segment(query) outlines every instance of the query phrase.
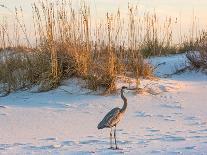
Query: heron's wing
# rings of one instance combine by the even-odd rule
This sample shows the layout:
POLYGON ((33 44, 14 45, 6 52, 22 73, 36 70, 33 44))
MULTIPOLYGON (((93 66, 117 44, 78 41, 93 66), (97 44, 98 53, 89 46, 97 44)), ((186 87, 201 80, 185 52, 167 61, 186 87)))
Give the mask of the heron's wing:
POLYGON ((120 112, 120 108, 116 108, 112 109, 110 112, 109 111, 100 123, 99 123, 98 127, 99 129, 107 127, 113 127, 115 125, 116 121, 114 120, 116 120, 118 115, 120 112))

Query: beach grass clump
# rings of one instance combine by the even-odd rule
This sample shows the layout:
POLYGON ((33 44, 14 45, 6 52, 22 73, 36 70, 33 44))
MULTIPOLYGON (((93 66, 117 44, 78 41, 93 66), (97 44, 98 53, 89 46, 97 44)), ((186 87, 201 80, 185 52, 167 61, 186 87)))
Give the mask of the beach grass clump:
POLYGON ((14 28, 11 30, 8 25, 9 20, 4 20, 0 26, 0 53, 5 56, 0 61, 0 81, 3 85, 2 90, 8 93, 16 90, 30 88, 35 85, 39 85, 39 91, 46 91, 57 88, 63 80, 75 77, 83 79, 86 83, 86 87, 95 91, 102 90, 106 93, 110 93, 116 91, 116 87, 115 83, 118 76, 129 76, 137 80, 137 87, 141 78, 147 78, 153 76, 153 67, 143 59, 147 57, 165 55, 182 52, 186 50, 197 48, 199 44, 195 41, 194 37, 190 37, 190 39, 186 39, 178 44, 173 44, 173 37, 175 32, 173 31, 174 19, 168 16, 164 21, 160 22, 159 18, 155 12, 151 13, 147 12, 140 16, 138 6, 128 6, 128 12, 126 17, 119 9, 114 13, 107 13, 104 19, 94 19, 91 14, 91 7, 82 0, 79 7, 74 7, 72 1, 61 0, 56 2, 44 1, 35 2, 32 6, 33 18, 33 29, 32 42, 30 39, 27 28, 24 22, 24 11, 20 8, 15 8, 14 15, 14 28))

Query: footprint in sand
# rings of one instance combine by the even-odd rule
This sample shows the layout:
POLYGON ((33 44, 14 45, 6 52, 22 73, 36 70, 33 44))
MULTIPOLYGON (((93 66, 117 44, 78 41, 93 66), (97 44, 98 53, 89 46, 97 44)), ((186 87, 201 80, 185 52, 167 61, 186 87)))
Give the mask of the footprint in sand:
POLYGON ((167 153, 165 154, 172 155, 182 155, 182 151, 169 151, 164 153, 167 153))
POLYGON ((173 142, 184 141, 186 140, 184 137, 171 135, 164 135, 162 136, 161 136, 160 140, 163 141, 173 142))
POLYGON ((186 147, 182 148, 185 150, 192 150, 196 148, 196 146, 188 146, 186 147))
POLYGON ((182 109, 182 108, 181 104, 180 104, 176 102, 175 103, 167 104, 163 104, 159 105, 163 108, 174 109, 182 109))
POLYGON ((50 137, 45 139, 47 141, 56 141, 58 139, 56 138, 50 137))
POLYGON ((166 118, 163 120, 173 122, 177 120, 166 118))
POLYGON ((186 116, 188 117, 184 117, 184 121, 185 121, 187 125, 194 126, 199 126, 206 125, 206 122, 203 122, 198 118, 194 116, 186 116))
POLYGON ((207 129, 200 129, 202 130, 198 130, 198 132, 203 133, 205 133, 203 134, 207 133, 207 129))
POLYGON ((149 143, 150 141, 146 139, 139 139, 137 144, 145 145, 145 146, 149 145, 149 143))
POLYGON ((5 150, 13 146, 14 145, 8 144, 0 144, 0 150, 5 150))
POLYGON ((191 136, 188 138, 197 139, 207 139, 207 136, 197 135, 193 135, 195 136, 191 136))
POLYGON ((167 115, 163 115, 159 114, 161 115, 156 115, 156 117, 161 118, 165 121, 177 121, 171 117, 173 116, 167 115))
POLYGON ((58 139, 54 137, 49 137, 44 139, 40 139, 38 140, 45 141, 56 141, 58 139))
POLYGON ((173 112, 175 113, 171 113, 177 116, 178 114, 180 116, 184 114, 180 112, 173 112))
POLYGON ((153 133, 158 132, 161 130, 155 129, 151 128, 153 129, 148 129, 148 131, 153 133))
POLYGON ((72 146, 76 144, 74 141, 71 141, 67 140, 60 143, 64 146, 72 146))
POLYGON ((39 146, 29 145, 31 146, 26 146, 26 149, 39 150, 44 150, 57 149, 61 148, 63 146, 60 144, 52 144, 54 145, 49 145, 39 146))
POLYGON ((0 116, 7 116, 7 114, 5 113, 0 113, 0 116))
MULTIPOLYGON (((0 105, 0 109, 6 109, 8 107, 0 105)), ((3 112, 1 113, 0 114, 2 116, 6 116, 8 114, 3 112)))
POLYGON ((4 108, 2 109, 8 108, 6 106, 0 105, 0 108, 4 108))
POLYGON ((135 112, 136 117, 152 117, 152 115, 145 113, 147 112, 140 111, 139 112, 135 112))

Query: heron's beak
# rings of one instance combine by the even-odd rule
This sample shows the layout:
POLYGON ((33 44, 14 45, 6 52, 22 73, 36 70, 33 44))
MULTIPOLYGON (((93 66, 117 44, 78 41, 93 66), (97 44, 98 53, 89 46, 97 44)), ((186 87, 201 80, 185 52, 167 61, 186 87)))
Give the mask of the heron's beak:
POLYGON ((137 88, 127 88, 128 91, 133 90, 137 90, 137 88))
POLYGON ((127 93, 130 91, 127 89, 125 89, 124 92, 127 93))

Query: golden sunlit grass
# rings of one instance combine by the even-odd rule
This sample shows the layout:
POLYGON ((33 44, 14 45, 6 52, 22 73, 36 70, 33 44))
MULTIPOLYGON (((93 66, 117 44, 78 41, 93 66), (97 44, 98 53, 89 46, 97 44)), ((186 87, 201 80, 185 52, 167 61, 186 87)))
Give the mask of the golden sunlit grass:
POLYGON ((198 39, 193 38, 189 39, 185 39, 177 45, 173 44, 173 32, 172 28, 173 22, 173 18, 167 18, 161 25, 156 14, 145 13, 143 16, 139 16, 137 7, 128 6, 128 18, 122 17, 119 10, 114 14, 107 13, 105 20, 101 19, 100 23, 92 19, 90 7, 86 3, 82 2, 79 9, 74 8, 70 1, 61 0, 57 3, 51 3, 47 1, 32 4, 33 14, 33 22, 35 43, 31 43, 23 18, 24 10, 15 8, 15 19, 12 33, 8 26, 8 21, 5 20, 0 26, 0 50, 3 56, 0 60, 0 82, 3 86, 1 91, 8 93, 23 88, 28 88, 36 84, 40 85, 39 91, 47 91, 60 85, 62 80, 74 77, 82 78, 86 81, 87 87, 93 90, 97 90, 100 88, 105 88, 105 93, 110 93, 116 90, 115 81, 117 75, 133 76, 137 81, 138 86, 140 77, 149 77, 153 75, 153 68, 144 61, 143 57, 175 53, 182 51, 191 50, 198 44, 198 39))

